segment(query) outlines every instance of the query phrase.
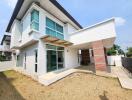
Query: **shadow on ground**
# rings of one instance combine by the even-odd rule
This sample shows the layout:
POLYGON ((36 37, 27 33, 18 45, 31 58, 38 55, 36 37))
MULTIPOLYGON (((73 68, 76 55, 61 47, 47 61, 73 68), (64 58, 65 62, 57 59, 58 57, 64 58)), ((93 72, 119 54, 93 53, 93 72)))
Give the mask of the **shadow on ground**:
POLYGON ((103 95, 98 96, 100 97, 100 100, 109 100, 106 95, 107 93, 107 91, 105 91, 104 90, 103 95))
POLYGON ((4 73, 0 73, 0 100, 25 100, 16 89, 12 84, 11 82, 15 79, 11 78, 7 78, 5 74, 4 73))

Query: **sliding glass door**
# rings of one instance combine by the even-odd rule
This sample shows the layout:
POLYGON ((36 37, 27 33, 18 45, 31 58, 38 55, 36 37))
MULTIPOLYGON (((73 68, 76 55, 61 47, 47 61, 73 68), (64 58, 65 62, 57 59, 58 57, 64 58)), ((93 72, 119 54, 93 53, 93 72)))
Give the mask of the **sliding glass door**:
POLYGON ((46 46, 47 48, 47 72, 55 71, 56 70, 60 69, 64 67, 64 48, 62 47, 55 46, 47 44, 46 46))
POLYGON ((55 70, 57 70, 57 60, 56 57, 57 59, 56 51, 48 50, 47 51, 47 71, 49 72, 55 70))
POLYGON ((63 54, 64 55, 63 53, 65 52, 61 51, 57 51, 58 59, 58 69, 59 69, 63 68, 64 60, 63 54))

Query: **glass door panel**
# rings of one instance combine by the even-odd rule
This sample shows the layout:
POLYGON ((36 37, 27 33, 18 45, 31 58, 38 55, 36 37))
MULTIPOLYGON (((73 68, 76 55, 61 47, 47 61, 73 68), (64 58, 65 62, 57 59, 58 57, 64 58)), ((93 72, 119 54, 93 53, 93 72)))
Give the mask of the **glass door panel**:
POLYGON ((60 69, 64 67, 63 65, 64 63, 64 58, 63 53, 65 52, 61 51, 57 51, 58 53, 57 52, 58 56, 57 59, 58 57, 58 69, 60 69))
POLYGON ((57 56, 56 51, 54 51, 50 50, 52 51, 48 50, 47 53, 47 70, 48 72, 52 71, 57 70, 57 56))

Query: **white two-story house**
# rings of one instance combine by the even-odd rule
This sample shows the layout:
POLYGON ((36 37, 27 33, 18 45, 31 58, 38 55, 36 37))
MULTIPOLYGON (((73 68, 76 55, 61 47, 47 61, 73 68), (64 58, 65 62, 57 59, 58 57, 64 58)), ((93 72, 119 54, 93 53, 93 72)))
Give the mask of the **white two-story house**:
POLYGON ((83 28, 65 9, 55 0, 18 0, 18 1, 11 18, 6 31, 11 33, 11 49, 16 50, 16 67, 24 71, 29 75, 43 75, 49 72, 59 71, 60 70, 64 69, 68 69, 76 67, 83 65, 88 65, 89 63, 93 63, 96 70, 98 70, 107 71, 107 67, 106 50, 111 47, 113 46, 116 37, 115 26, 115 21, 113 18, 96 24, 89 27, 83 28))

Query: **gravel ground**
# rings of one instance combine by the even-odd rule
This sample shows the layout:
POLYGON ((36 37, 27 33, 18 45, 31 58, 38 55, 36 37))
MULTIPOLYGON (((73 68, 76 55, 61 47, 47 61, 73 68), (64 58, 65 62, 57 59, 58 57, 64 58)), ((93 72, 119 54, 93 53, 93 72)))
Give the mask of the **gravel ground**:
POLYGON ((122 89, 117 79, 101 77, 90 74, 82 73, 75 73, 53 84, 47 87, 46 87, 31 79, 14 71, 5 71, 7 72, 0 73, 0 100, 131 100, 132 98, 132 90, 130 90, 122 89))

